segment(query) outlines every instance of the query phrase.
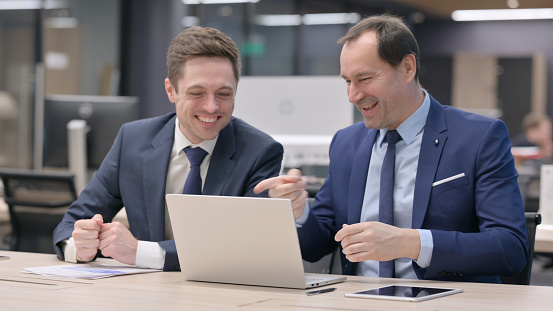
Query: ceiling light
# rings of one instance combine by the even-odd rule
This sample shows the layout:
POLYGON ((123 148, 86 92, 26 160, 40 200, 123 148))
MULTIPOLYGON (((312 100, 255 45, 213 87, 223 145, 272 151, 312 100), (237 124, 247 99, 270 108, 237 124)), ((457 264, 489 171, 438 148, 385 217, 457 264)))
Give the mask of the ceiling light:
POLYGON ((258 0, 182 0, 183 4, 222 4, 241 3, 256 3, 260 1, 258 0))
POLYGON ((256 24, 264 26, 297 26, 302 24, 309 25, 319 25, 342 24, 353 24, 358 22, 361 18, 358 13, 322 13, 324 14, 286 15, 282 14, 278 15, 256 15, 256 24))
POLYGON ((325 14, 305 14, 302 19, 303 23, 306 25, 316 25, 337 24, 352 24, 357 23, 360 19, 360 15, 357 13, 329 13, 325 14))
POLYGON ((514 9, 518 8, 520 5, 519 1, 517 0, 507 0, 507 2, 506 3, 509 8, 514 9))
POLYGON ((256 20, 256 24, 264 26, 297 26, 301 24, 301 15, 291 15, 282 14, 278 15, 257 15, 255 19, 256 20))
POLYGON ((49 9, 56 9, 65 8, 69 7, 67 0, 47 0, 43 1, 39 0, 28 0, 24 1, 18 0, 4 0, 0 2, 0 10, 14 10, 37 9, 42 9, 40 8, 49 9), (42 6, 44 2, 44 7, 42 6))
POLYGON ((549 19, 553 19, 553 8, 544 8, 542 9, 509 9, 487 10, 457 10, 453 12, 451 16, 454 21, 481 21, 504 20, 526 20, 549 19))

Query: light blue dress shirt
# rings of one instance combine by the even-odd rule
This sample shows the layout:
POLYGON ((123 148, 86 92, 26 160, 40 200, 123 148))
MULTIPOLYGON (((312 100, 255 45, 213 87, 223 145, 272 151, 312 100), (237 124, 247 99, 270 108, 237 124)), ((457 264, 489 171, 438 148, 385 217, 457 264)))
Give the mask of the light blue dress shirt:
MULTIPOLYGON (((396 143, 396 153, 394 191, 394 226, 401 228, 412 228, 412 218, 414 190, 420 150, 424 129, 430 105, 430 99, 426 91, 423 104, 396 129, 403 139, 396 143)), ((381 129, 377 135, 372 151, 360 220, 361 222, 378 221, 380 183, 381 167, 388 145, 384 138, 388 129, 381 129)), ((422 267, 427 267, 430 263, 433 245, 431 234, 429 230, 418 230, 421 240, 421 250, 417 263, 422 267)), ((395 260, 396 278, 403 278, 418 279, 412 266, 412 259, 404 257, 395 260)), ((369 261, 359 262, 356 273, 357 275, 378 277, 378 261, 369 261)))
MULTIPOLYGON (((419 156, 423 133, 430 106, 430 98, 425 90, 425 98, 422 105, 396 129, 402 138, 396 145, 395 179, 394 190, 394 226, 402 228, 412 228, 412 218, 414 191, 419 156)), ((378 221, 379 202, 380 180, 381 167, 388 144, 384 140, 387 129, 381 129, 378 134, 373 148, 370 162, 360 222, 378 221)), ((417 262, 420 267, 425 268, 430 265, 433 247, 432 236, 430 230, 417 229, 421 240, 421 249, 417 262)), ((411 260, 412 259, 403 257, 395 260, 395 277, 417 279, 411 260)), ((378 277, 378 261, 369 261, 359 262, 355 275, 378 277)), ((295 220, 297 227, 301 227, 307 220, 309 213, 310 207, 306 199, 306 207, 302 216, 295 220)))

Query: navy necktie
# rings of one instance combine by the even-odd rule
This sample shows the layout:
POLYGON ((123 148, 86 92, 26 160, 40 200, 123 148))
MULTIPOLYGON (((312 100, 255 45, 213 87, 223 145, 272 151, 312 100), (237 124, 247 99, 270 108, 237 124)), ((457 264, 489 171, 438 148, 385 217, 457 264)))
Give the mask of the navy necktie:
MULTIPOLYGON (((395 169, 395 164, 396 142, 402 138, 396 130, 389 130, 386 134, 388 145, 382 166, 380 185, 379 212, 379 221, 390 225, 394 225, 393 204, 394 177, 395 169)), ((389 261, 381 261, 379 264, 379 277, 393 278, 395 275, 395 267, 394 260, 389 261)))
POLYGON ((202 181, 200 173, 200 166, 203 160, 208 153, 200 147, 195 148, 187 147, 182 150, 186 153, 190 163, 190 171, 186 180, 183 190, 183 194, 193 194, 200 195, 202 188, 202 181))

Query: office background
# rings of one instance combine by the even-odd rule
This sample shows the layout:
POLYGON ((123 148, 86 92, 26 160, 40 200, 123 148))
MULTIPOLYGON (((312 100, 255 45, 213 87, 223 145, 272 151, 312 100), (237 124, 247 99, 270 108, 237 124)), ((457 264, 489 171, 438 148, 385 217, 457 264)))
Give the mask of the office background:
MULTIPOLYGON (((553 8, 553 0, 459 0, 255 0, 249 3, 217 4, 192 4, 192 0, 0 0, 0 167, 21 168, 37 168, 35 148, 40 147, 43 127, 40 108, 45 95, 58 94, 135 96, 139 98, 139 117, 144 118, 174 111, 174 105, 167 100, 163 82, 166 76, 166 50, 172 39, 187 26, 198 25, 218 28, 232 37, 243 54, 243 77, 338 76, 340 47, 336 42, 359 19, 373 14, 387 12, 403 17, 414 33, 421 49, 421 83, 441 103, 503 119, 507 124, 512 136, 519 134, 522 117, 531 111, 550 115, 553 108, 553 18, 538 20, 457 22, 451 19, 453 9, 475 9, 506 8, 518 4, 520 8, 553 8), (327 13, 345 13, 327 16, 339 20, 312 22, 327 13)), ((343 106, 354 122, 360 120, 353 106, 347 103, 343 106)), ((304 122, 329 122, 321 119, 311 120, 307 114, 304 122)), ((245 91, 239 85, 238 93, 245 91)))
MULTIPOLYGON (((186 4, 181 0, 56 0, 40 1, 26 0, 12 1, 0 0, 0 7, 10 3, 46 6, 44 10, 15 8, 0 11, 0 90, 2 94, 0 108, 0 166, 28 168, 33 166, 33 141, 40 124, 35 118, 36 105, 42 95, 41 89, 47 94, 128 95, 140 97, 140 117, 151 117, 175 109, 166 99, 163 82, 166 75, 165 52, 172 38, 186 27, 196 24, 218 28, 230 35, 242 51, 244 63, 243 76, 338 75, 340 46, 335 43, 358 18, 381 12, 388 12, 405 17, 421 46, 422 64, 421 82, 439 101, 501 118, 507 123, 512 135, 518 134, 521 117, 531 110, 546 114, 551 110, 553 94, 553 37, 549 34, 553 26, 553 19, 538 20, 454 22, 449 15, 453 9, 506 7, 511 1, 421 1, 411 0, 393 1, 371 0, 263 0, 253 3, 221 4, 186 4), (309 25, 295 21, 294 16, 321 13, 352 13, 336 24, 309 25), (282 26, 267 26, 266 16, 291 15, 293 20, 276 22, 282 26)), ((553 7, 551 1, 528 0, 519 2, 521 7, 553 7)))

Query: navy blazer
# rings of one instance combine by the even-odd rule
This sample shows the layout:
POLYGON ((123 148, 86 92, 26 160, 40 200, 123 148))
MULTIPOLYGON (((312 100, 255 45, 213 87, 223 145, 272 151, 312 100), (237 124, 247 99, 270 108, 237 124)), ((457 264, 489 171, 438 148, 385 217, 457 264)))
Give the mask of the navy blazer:
MULTIPOLYGON (((131 232, 138 240, 158 242, 166 252, 164 270, 178 270, 178 259, 174 240, 165 240, 165 195, 166 181, 171 151, 173 146, 176 114, 170 113, 163 116, 131 122, 122 126, 111 148, 98 171, 66 213, 62 221, 54 231, 54 248, 59 257, 63 260, 63 254, 57 243, 71 237, 75 221, 82 219, 88 219, 97 214, 102 214, 105 222, 110 222, 121 208, 125 207, 131 232)), ((283 147, 268 135, 258 130, 239 119, 233 117, 227 126, 221 130, 211 158, 202 194, 228 196, 258 196, 252 191, 256 184, 265 179, 279 175, 283 154, 283 147)))
MULTIPOLYGON (((412 229, 430 229, 434 245, 430 266, 424 270, 412 262, 419 279, 429 279, 500 283, 498 275, 511 275, 520 272, 526 263, 528 256, 528 245, 524 212, 507 128, 502 121, 465 112, 439 103, 431 97, 430 108, 423 134, 414 192, 412 229), (461 173, 466 176, 432 187, 433 183, 461 173)), ((330 147, 330 161, 329 174, 317 196, 307 221, 298 231, 304 260, 315 261, 337 248, 333 237, 343 224, 359 223, 370 158, 377 131, 366 128, 361 122, 336 132, 330 147)), ((348 261, 341 252, 341 258, 343 274, 353 274, 355 264, 348 261)))

